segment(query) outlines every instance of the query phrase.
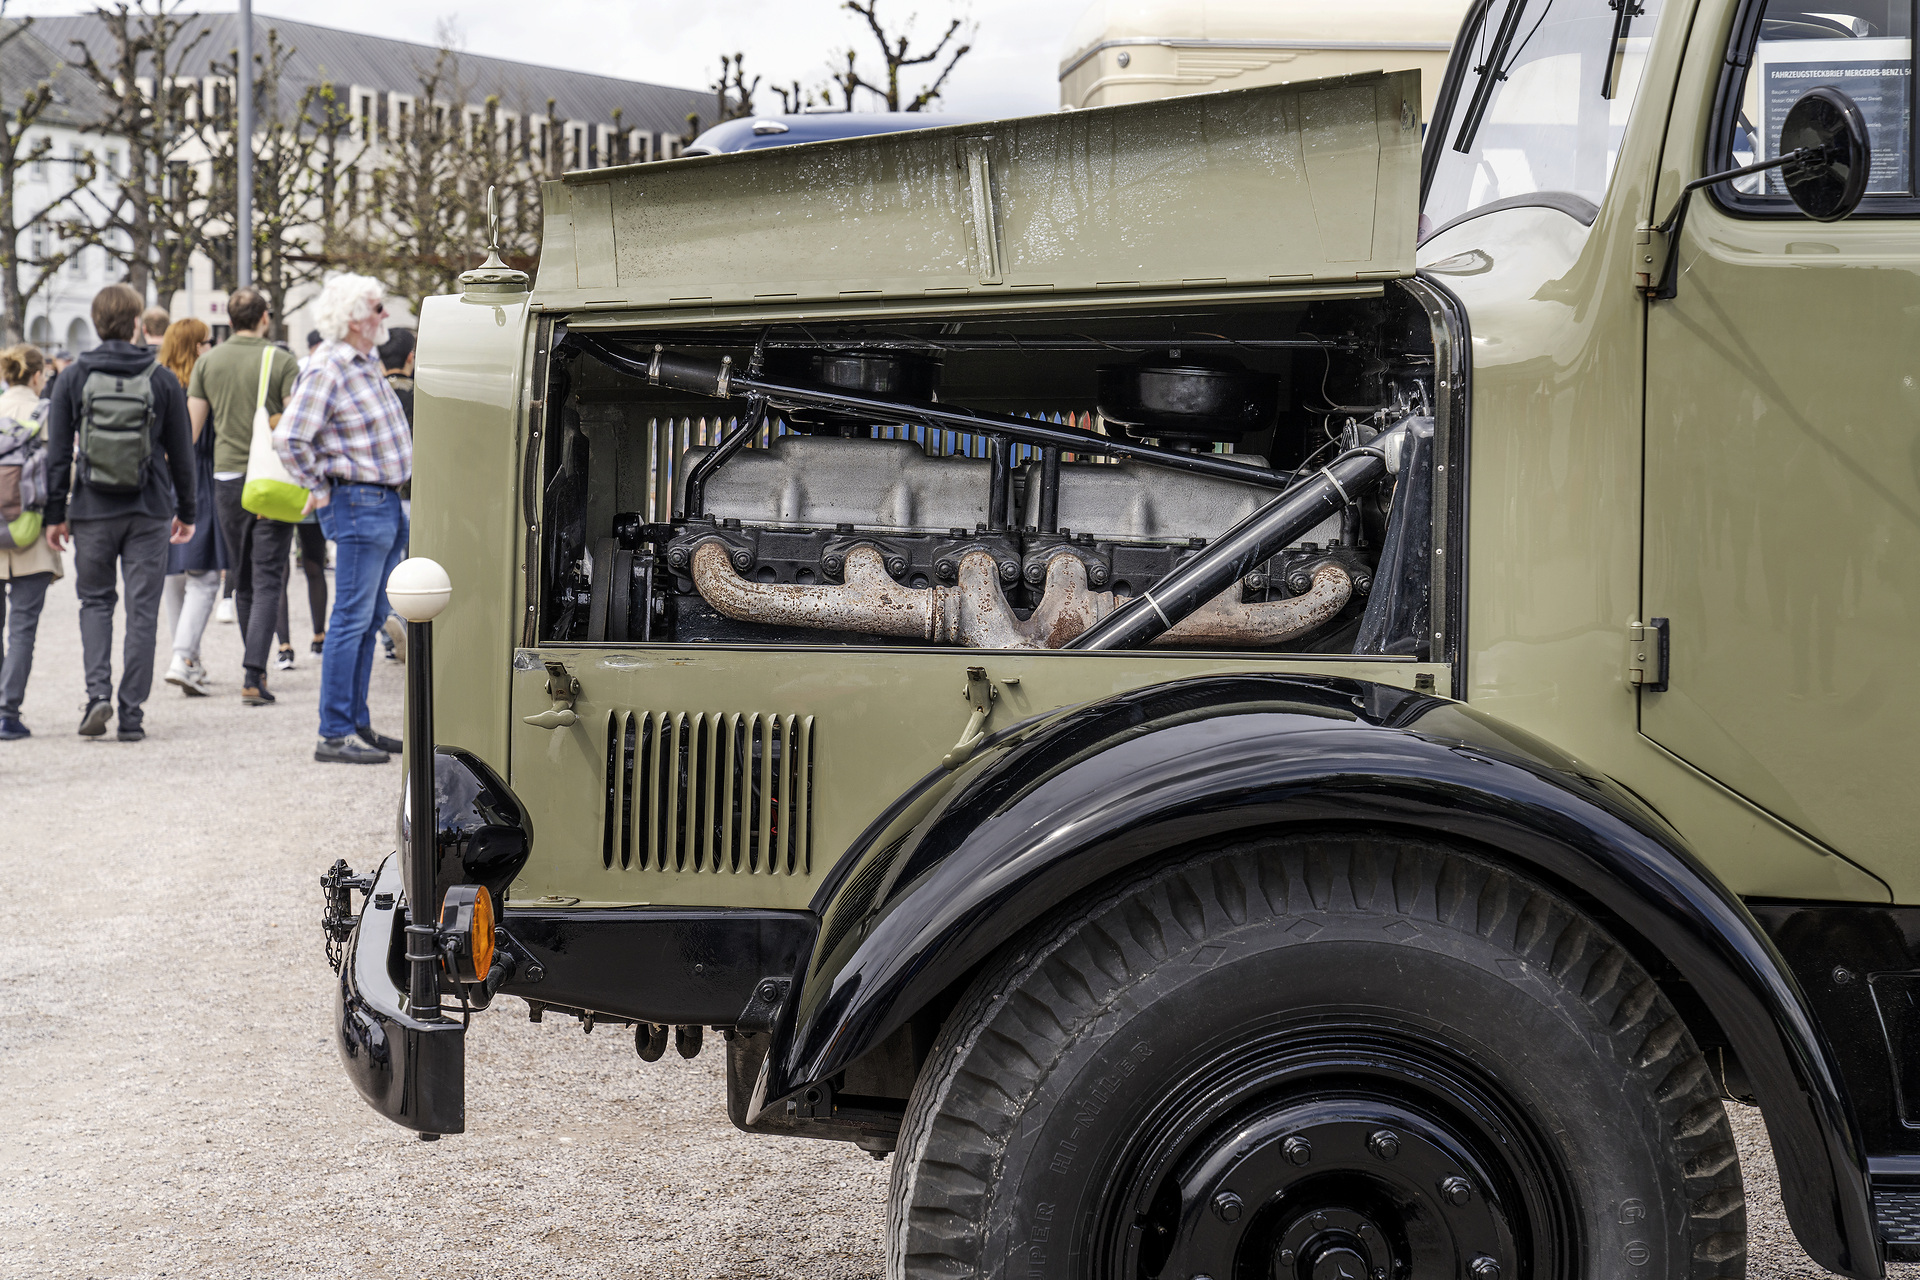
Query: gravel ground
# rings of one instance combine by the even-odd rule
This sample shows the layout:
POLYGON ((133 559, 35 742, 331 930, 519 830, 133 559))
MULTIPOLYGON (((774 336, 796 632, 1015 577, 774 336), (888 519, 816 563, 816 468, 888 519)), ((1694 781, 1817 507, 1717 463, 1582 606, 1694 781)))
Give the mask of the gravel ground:
MULTIPOLYGON (((279 705, 252 710, 238 703, 239 638, 233 625, 211 624, 205 653, 221 696, 188 700, 161 683, 148 704, 146 743, 83 740, 72 734, 83 698, 71 579, 50 591, 25 718, 37 737, 0 746, 5 904, 0 916, 0 1075, 6 1090, 0 1156, 0 1276, 126 1276, 879 1277, 886 1165, 841 1144, 745 1137, 725 1120, 721 1055, 643 1065, 616 1027, 586 1038, 570 1020, 528 1024, 521 1002, 504 998, 469 1037, 469 1133, 433 1144, 416 1141, 368 1111, 340 1073, 329 1038, 331 976, 321 954, 317 876, 341 855, 364 870, 391 845, 399 769, 313 764, 318 659, 272 677, 279 705)), ((1786 1230, 1758 1113, 1734 1107, 1750 1199, 1751 1278, 1818 1277, 1786 1230)), ((403 673, 382 661, 372 691, 376 725, 399 732, 403 673)))

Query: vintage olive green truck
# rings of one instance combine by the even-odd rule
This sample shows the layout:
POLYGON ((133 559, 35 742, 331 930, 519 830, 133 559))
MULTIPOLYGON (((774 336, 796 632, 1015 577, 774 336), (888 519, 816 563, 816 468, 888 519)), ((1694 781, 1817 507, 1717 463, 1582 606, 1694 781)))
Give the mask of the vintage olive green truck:
POLYGON ((1858 1278, 1920 1253, 1920 492, 1920 242, 1909 0, 1482 0, 1470 10, 1430 122, 1413 72, 1392 72, 573 174, 545 188, 545 239, 534 279, 492 260, 422 311, 413 551, 445 568, 451 601, 417 632, 401 846, 376 872, 327 880, 342 1062, 375 1110, 426 1137, 462 1132, 468 1015, 509 994, 538 1021, 632 1028, 640 1058, 722 1051, 731 1120, 752 1133, 840 1139, 892 1160, 888 1276, 1145 1280, 1738 1277, 1746 1266, 1746 1197, 1724 1097, 1762 1108, 1792 1229, 1813 1263, 1858 1278))

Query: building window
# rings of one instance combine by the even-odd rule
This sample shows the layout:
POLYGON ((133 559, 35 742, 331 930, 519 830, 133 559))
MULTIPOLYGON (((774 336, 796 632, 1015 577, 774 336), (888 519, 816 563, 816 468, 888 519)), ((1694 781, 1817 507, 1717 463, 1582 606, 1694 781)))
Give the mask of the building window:
MULTIPOLYGON (((31 162, 29 168, 30 176, 35 180, 45 182, 49 177, 49 164, 46 151, 40 151, 31 162)), ((37 148, 42 139, 33 139, 26 144, 30 152, 37 148)))

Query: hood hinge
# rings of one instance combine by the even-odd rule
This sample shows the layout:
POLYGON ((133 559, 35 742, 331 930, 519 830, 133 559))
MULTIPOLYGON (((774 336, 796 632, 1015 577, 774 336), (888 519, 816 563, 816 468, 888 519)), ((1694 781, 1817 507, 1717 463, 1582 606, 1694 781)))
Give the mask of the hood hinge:
POLYGON ((1670 648, 1670 626, 1667 618, 1655 618, 1645 623, 1634 621, 1628 625, 1629 648, 1626 681, 1629 686, 1648 692, 1665 692, 1668 688, 1670 648))

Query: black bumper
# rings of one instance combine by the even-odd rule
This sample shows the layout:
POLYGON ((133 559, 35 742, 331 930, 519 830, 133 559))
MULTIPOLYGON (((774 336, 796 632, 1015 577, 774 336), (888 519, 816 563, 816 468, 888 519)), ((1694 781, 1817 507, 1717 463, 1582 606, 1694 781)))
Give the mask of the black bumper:
POLYGON ((380 1114, 400 1125, 423 1133, 456 1134, 464 1131, 464 1025, 458 1021, 420 1022, 405 1013, 405 995, 394 975, 404 972, 404 917, 397 906, 403 891, 399 859, 389 856, 375 875, 374 893, 347 941, 335 1003, 336 1042, 347 1074, 365 1100, 380 1114), (375 905, 383 894, 388 907, 375 905))

